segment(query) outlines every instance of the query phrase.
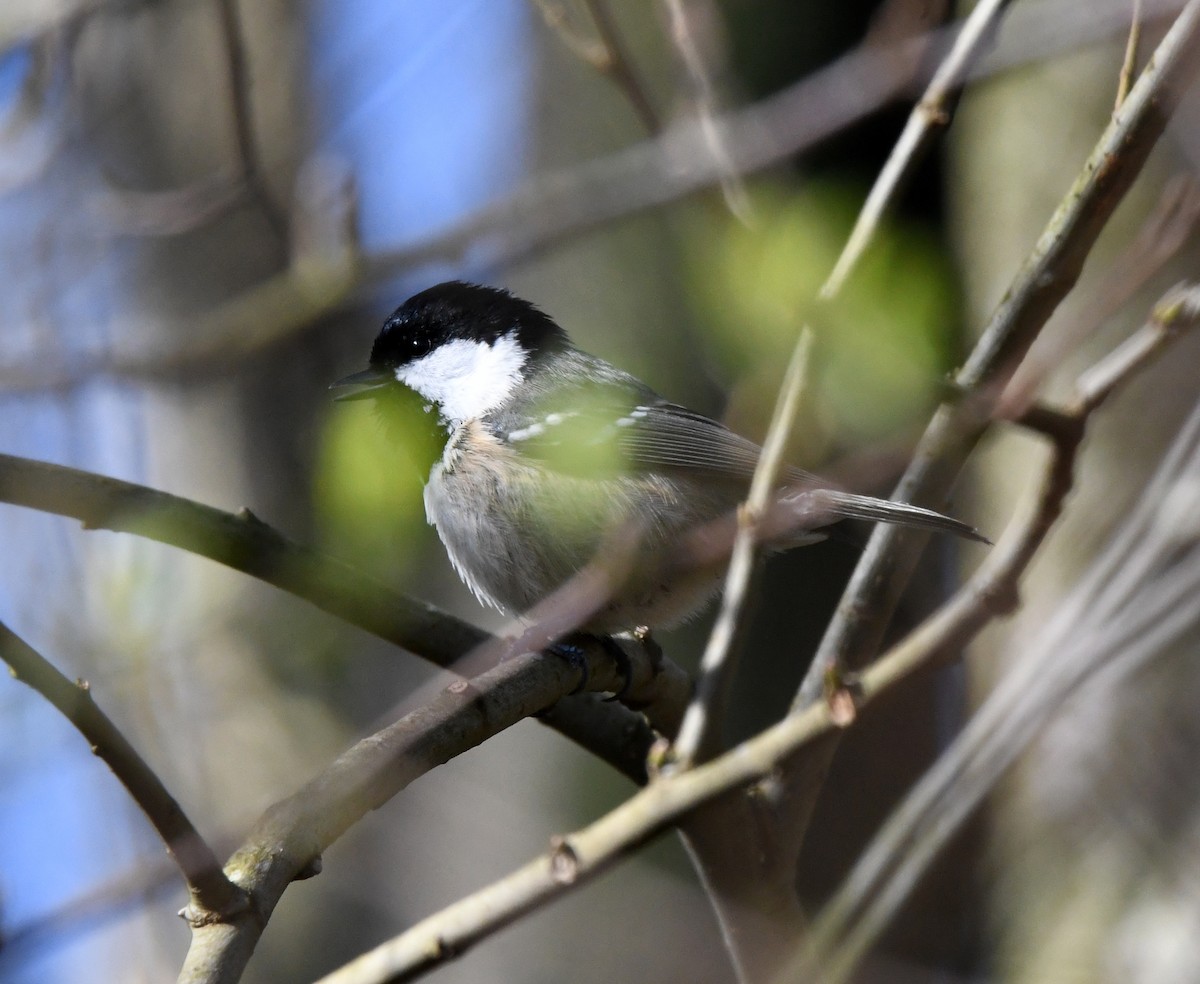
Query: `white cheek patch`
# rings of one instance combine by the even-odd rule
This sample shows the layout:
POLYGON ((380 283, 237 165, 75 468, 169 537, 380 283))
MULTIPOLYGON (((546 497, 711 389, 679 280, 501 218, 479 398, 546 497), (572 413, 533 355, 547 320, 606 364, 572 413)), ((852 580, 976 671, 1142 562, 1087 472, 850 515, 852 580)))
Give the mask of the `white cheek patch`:
POLYGON ((443 344, 428 354, 395 370, 396 379, 438 406, 443 418, 451 422, 460 422, 480 416, 504 401, 521 380, 527 356, 514 337, 502 336, 493 343, 458 339, 443 344))

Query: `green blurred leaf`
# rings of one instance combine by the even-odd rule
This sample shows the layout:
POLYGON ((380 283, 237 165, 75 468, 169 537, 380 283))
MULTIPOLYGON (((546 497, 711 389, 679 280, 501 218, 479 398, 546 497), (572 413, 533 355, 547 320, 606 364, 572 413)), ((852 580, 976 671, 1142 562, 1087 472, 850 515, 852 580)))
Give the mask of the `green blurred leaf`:
POLYGON ((710 211, 696 216, 688 250, 694 289, 715 357, 735 374, 734 413, 756 418, 769 416, 777 385, 801 325, 809 321, 817 332, 817 361, 808 399, 816 417, 838 443, 857 444, 877 439, 917 422, 932 406, 947 367, 956 314, 955 287, 950 265, 931 237, 912 227, 884 226, 836 303, 818 308, 814 300, 849 232, 860 199, 837 186, 811 186, 800 192, 778 185, 756 190, 757 223, 752 229, 710 211))
POLYGON ((393 577, 403 576, 427 536, 422 490, 430 468, 439 456, 444 438, 433 414, 426 411, 417 395, 397 389, 378 399, 339 404, 328 414, 321 437, 315 479, 315 501, 319 534, 324 544, 339 555, 353 557, 357 563, 393 577))

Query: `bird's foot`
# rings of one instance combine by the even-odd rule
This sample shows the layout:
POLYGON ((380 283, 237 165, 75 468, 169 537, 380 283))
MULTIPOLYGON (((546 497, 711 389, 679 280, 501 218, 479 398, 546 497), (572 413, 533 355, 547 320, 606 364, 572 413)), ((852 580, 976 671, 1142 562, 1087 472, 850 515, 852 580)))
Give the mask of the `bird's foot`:
POLYGON ((554 643, 548 647, 547 651, 567 661, 570 666, 578 671, 580 675, 579 681, 575 688, 569 692, 567 696, 573 696, 585 690, 590 678, 590 673, 584 645, 590 637, 583 634, 573 634, 554 643))
POLYGON ((614 661, 623 683, 610 700, 617 699, 624 695, 632 683, 632 667, 628 656, 619 643, 610 636, 579 632, 572 634, 552 645, 548 650, 566 661, 573 667, 579 670, 580 678, 579 682, 569 695, 575 695, 585 690, 590 677, 585 648, 588 643, 594 643, 600 646, 614 661))
MULTIPOLYGON (((648 626, 638 626, 628 635, 640 645, 650 664, 652 670, 656 675, 661 666, 664 658, 663 649, 652 636, 648 626)), ((613 639, 607 641, 614 647, 610 651, 614 657, 623 676, 624 682, 618 691, 605 700, 611 701, 624 700, 633 685, 632 667, 627 654, 613 639)))

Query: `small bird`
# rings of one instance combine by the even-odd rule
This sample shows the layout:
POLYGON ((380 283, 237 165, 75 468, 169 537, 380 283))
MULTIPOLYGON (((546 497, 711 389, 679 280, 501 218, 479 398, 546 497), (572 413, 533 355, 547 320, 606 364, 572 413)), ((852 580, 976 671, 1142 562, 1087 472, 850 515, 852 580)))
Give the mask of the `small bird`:
MULTIPOLYGON (((417 393, 437 415, 446 443, 425 484, 424 506, 459 576, 481 601, 509 615, 520 615, 572 578, 626 530, 638 538, 627 576, 580 628, 595 635, 670 627, 698 612, 719 586, 724 558, 689 567, 681 561, 680 543, 696 528, 729 515, 746 496, 761 448, 714 420, 670 402, 634 376, 575 347, 560 326, 536 306, 501 289, 454 281, 429 288, 409 298, 388 317, 372 348, 368 369, 334 383, 337 400, 380 398, 401 386, 417 393)), ((810 474, 789 468, 782 497, 820 490, 820 507, 805 527, 791 529, 771 547, 786 548, 823 539, 820 528, 847 517, 939 530, 983 540, 973 528, 929 509, 833 489, 810 474)))

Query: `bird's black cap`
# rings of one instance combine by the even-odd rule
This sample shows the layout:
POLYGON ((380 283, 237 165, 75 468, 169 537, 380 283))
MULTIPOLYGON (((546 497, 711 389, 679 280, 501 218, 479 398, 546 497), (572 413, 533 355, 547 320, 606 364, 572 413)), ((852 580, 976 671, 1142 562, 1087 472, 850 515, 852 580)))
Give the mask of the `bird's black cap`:
POLYGON ((515 330, 519 341, 525 349, 536 354, 558 349, 567 344, 566 334, 551 318, 534 305, 502 289, 450 280, 429 288, 409 298, 391 314, 375 341, 370 358, 370 366, 392 368, 420 358, 441 344, 457 339, 490 343, 515 330))

